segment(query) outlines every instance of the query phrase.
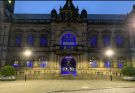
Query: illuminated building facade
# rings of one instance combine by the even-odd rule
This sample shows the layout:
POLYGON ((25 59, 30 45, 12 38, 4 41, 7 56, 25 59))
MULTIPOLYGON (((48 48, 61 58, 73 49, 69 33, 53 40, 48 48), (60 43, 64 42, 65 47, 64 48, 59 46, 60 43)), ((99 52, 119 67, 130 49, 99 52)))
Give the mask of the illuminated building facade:
POLYGON ((10 65, 14 66, 17 70, 17 74, 18 78, 20 78, 27 74, 29 78, 33 78, 38 75, 40 79, 46 77, 50 78, 55 77, 53 78, 58 78, 64 75, 73 75, 74 77, 78 77, 82 76, 86 77, 89 75, 109 75, 110 73, 109 71, 111 66, 114 77, 115 76, 121 76, 120 70, 126 64, 135 66, 134 61, 135 63, 135 34, 132 20, 135 19, 135 5, 129 15, 101 14, 87 14, 87 12, 84 8, 79 15, 79 7, 75 7, 72 0, 67 0, 64 6, 60 7, 59 14, 54 8, 51 12, 51 14, 13 14, 14 5, 14 1, 5 1, 0 4, 4 6, 0 8, 1 16, 1 56, 1 66, 10 65), (114 56, 110 59, 104 55, 105 51, 109 48, 113 49, 115 52, 114 56), (28 49, 32 51, 32 55, 29 57, 24 56, 22 52, 28 49))

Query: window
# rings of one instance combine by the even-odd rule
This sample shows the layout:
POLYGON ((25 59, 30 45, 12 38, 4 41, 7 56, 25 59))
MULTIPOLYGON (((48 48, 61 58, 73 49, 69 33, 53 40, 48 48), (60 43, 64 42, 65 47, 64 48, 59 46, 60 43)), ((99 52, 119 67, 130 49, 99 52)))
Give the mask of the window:
POLYGON ((31 61, 27 61, 26 64, 26 66, 32 68, 33 66, 33 62, 31 61))
POLYGON ((90 37, 90 47, 95 48, 97 47, 97 37, 98 36, 94 35, 90 37))
POLYGON ((90 67, 94 68, 98 67, 97 59, 95 57, 91 57, 89 61, 90 67))
POLYGON ((28 38, 28 44, 29 46, 33 46, 34 44, 34 36, 33 35, 29 35, 28 38))
POLYGON ((47 63, 48 63, 46 58, 43 56, 44 57, 40 57, 39 61, 40 63, 40 67, 44 68, 45 66, 46 68, 47 63))
POLYGON ((124 65, 124 58, 121 57, 117 59, 118 63, 117 62, 118 68, 122 68, 124 65))
POLYGON ((21 46, 21 39, 22 39, 21 35, 16 35, 15 38, 15 45, 17 46, 21 46))
POLYGON ((111 66, 111 62, 109 60, 105 60, 104 62, 104 66, 107 68, 110 68, 111 66))
POLYGON ((67 33, 63 35, 61 39, 61 43, 62 47, 71 48, 72 46, 76 46, 77 45, 76 42, 76 38, 73 34, 69 33, 67 33))
POLYGON ((103 42, 105 47, 111 46, 110 45, 110 35, 104 35, 103 38, 103 42))
POLYGON ((14 57, 13 60, 13 67, 19 67, 19 57, 14 57))
POLYGON ((116 43, 117 47, 122 47, 124 43, 124 39, 122 35, 116 35, 116 43))
POLYGON ((40 39, 40 46, 43 47, 48 45, 48 41, 46 37, 45 36, 41 36, 40 39))

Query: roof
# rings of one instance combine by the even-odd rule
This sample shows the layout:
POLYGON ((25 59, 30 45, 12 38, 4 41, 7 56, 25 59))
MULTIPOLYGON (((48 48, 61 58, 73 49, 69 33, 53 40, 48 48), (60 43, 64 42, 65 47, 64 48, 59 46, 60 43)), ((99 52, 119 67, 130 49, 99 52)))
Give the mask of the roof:
MULTIPOLYGON (((118 14, 88 14, 88 18, 87 16, 88 20, 88 22, 93 22, 93 21, 97 22, 95 21, 100 22, 98 21, 103 22, 108 22, 112 21, 119 22, 123 22, 126 18, 127 16, 126 15, 118 14)), ((22 20, 20 21, 25 20, 25 22, 29 20, 31 20, 31 23, 33 19, 35 23, 36 22, 39 22, 36 20, 41 20, 39 21, 45 20, 49 21, 51 19, 51 15, 49 14, 14 14, 13 16, 14 20, 19 20, 17 21, 22 20)))
POLYGON ((14 14, 13 17, 15 19, 22 19, 26 20, 24 19, 33 20, 31 19, 35 20, 38 19, 36 20, 41 19, 51 19, 51 15, 49 14, 14 14))

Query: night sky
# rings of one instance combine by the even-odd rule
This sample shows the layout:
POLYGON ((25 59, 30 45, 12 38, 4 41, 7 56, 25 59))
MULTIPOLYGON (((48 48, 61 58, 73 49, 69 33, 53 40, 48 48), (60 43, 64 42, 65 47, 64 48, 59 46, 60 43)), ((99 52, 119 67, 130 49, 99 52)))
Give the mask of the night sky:
MULTIPOLYGON (((74 5, 76 6, 78 5, 80 11, 79 12, 83 9, 86 9, 89 15, 90 14, 125 14, 129 13, 132 9, 132 7, 135 3, 135 1, 73 1, 74 5)), ((15 8, 14 13, 20 13, 25 14, 23 13, 30 14, 47 14, 51 12, 51 10, 55 8, 58 12, 60 6, 63 6, 65 3, 65 1, 16 1, 15 4, 15 8)))

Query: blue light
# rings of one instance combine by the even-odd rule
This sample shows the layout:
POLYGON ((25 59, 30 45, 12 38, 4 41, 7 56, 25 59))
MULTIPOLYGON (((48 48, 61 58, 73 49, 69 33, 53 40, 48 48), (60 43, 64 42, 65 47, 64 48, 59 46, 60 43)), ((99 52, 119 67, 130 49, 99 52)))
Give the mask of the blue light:
POLYGON ((123 67, 123 63, 121 62, 118 63, 118 68, 122 68, 123 67))
POLYGON ((70 49, 72 47, 77 45, 76 41, 76 37, 72 34, 71 33, 67 33, 63 35, 61 39, 61 44, 63 49, 65 47, 70 49))
POLYGON ((31 67, 29 68, 33 67, 33 65, 32 61, 27 61, 26 65, 28 66, 26 67, 31 67))
POLYGON ((98 65, 96 60, 93 60, 91 65, 92 65, 93 68, 96 68, 98 65))
POLYGON ((43 68, 47 65, 43 62, 41 62, 40 65, 40 67, 44 67, 43 68))
POLYGON ((104 46, 109 46, 110 44, 110 36, 108 35, 104 35, 103 38, 104 46))
POLYGON ((40 46, 47 46, 48 41, 46 37, 41 37, 40 40, 40 46))
POLYGON ((110 68, 111 66, 111 62, 109 60, 105 60, 104 65, 106 68, 110 68))
POLYGON ((97 36, 93 35, 92 37, 91 35, 90 42, 90 46, 93 47, 97 47, 97 36))
POLYGON ((118 47, 123 45, 124 41, 124 40, 123 36, 119 35, 117 35, 116 38, 116 44, 118 47))
POLYGON ((19 35, 17 35, 15 39, 15 42, 17 46, 20 46, 21 44, 21 36, 19 35))
POLYGON ((34 45, 34 39, 33 35, 29 35, 28 39, 28 43, 31 47, 32 46, 34 45))
POLYGON ((66 75, 73 74, 71 75, 76 76, 77 72, 76 74, 76 63, 74 59, 70 56, 68 57, 66 57, 62 60, 61 65, 61 73, 62 75, 66 75))
POLYGON ((19 67, 19 65, 18 61, 15 61, 13 65, 13 67, 19 67))

